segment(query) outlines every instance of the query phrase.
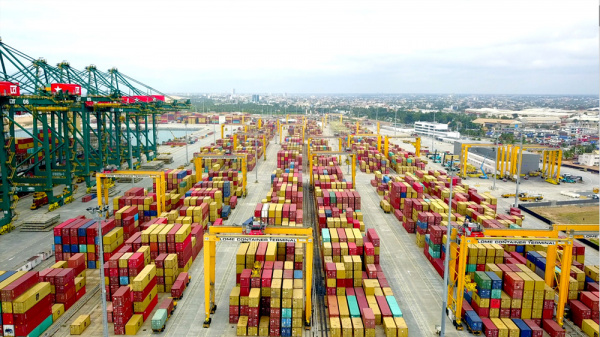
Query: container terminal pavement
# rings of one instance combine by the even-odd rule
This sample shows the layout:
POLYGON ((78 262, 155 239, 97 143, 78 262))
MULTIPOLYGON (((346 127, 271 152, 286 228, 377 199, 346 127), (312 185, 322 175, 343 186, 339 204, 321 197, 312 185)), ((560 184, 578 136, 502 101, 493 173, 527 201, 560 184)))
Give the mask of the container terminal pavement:
MULTIPOLYGON (((441 321, 443 282, 434 263, 440 257, 443 223, 416 218, 412 230, 408 228, 407 197, 402 198, 402 216, 383 212, 389 202, 372 183, 380 178, 374 172, 407 172, 416 177, 430 166, 400 169, 398 158, 383 160, 369 137, 353 138, 352 150, 359 156, 355 179, 346 163, 346 156, 319 154, 313 158, 312 172, 315 178, 311 187, 305 148, 309 137, 333 136, 331 124, 321 130, 316 122, 308 121, 306 125, 280 125, 263 121, 268 136, 266 149, 262 149, 263 140, 246 135, 237 137, 240 151, 254 157, 254 151, 265 151, 266 161, 259 157, 255 168, 247 173, 247 197, 235 196, 242 180, 237 161, 226 159, 206 159, 203 183, 196 182, 192 166, 165 174, 168 196, 164 209, 170 212, 164 222, 151 219, 154 189, 152 179, 147 178, 135 183, 115 183, 116 191, 108 199, 115 220, 103 222, 105 255, 109 296, 109 335, 123 334, 179 336, 291 335, 372 336, 431 336, 441 321), (202 231, 208 222, 222 228, 222 241, 234 241, 227 227, 245 222, 252 216, 267 224, 266 229, 251 223, 253 234, 248 243, 204 241, 202 231), (309 254, 305 243, 296 237, 276 242, 259 242, 274 232, 297 228, 301 223, 312 228, 313 251, 309 254), (163 305, 173 295, 177 304, 173 312, 163 305), (206 301, 214 309, 207 329, 206 301), (213 260, 215 273, 206 273, 206 260, 213 260), (207 296, 204 278, 206 274, 212 277, 207 296), (307 288, 312 302, 306 316, 307 288), (426 235, 419 236, 423 226, 429 227, 426 235), (190 276, 189 284, 177 275, 190 276), (130 247, 128 252, 118 252, 124 246, 130 247), (280 144, 278 130, 283 136, 280 144)), ((55 235, 56 230, 48 232, 22 232, 18 230, 0 237, 0 270, 7 271, 0 276, 3 328, 13 326, 15 332, 31 328, 32 333, 66 336, 75 333, 90 336, 102 336, 101 294, 99 269, 86 268, 97 258, 87 249, 95 246, 92 217, 86 210, 92 203, 81 203, 82 190, 72 203, 52 212, 61 215, 61 224, 85 215, 78 228, 55 235), (56 255, 36 266, 32 272, 8 275, 38 251, 50 249, 54 243, 56 255), (48 316, 34 315, 28 310, 42 308, 48 316), (64 262, 55 263, 59 255, 64 262)), ((501 246, 491 263, 489 253, 484 257, 483 270, 470 271, 475 292, 465 294, 463 321, 465 330, 457 331, 450 320, 446 319, 446 336, 467 336, 470 330, 502 334, 507 329, 537 332, 525 323, 536 319, 512 315, 525 311, 530 280, 536 289, 546 247, 517 245, 515 249, 501 246), (507 317, 493 317, 495 303, 499 301, 498 314, 506 312, 505 297, 512 307, 507 317), (495 266, 523 266, 529 270, 495 270, 495 266), (520 299, 508 283, 525 286, 520 299)), ((597 251, 575 244, 569 296, 572 311, 580 315, 564 322, 568 332, 574 329, 584 334, 597 328, 598 290, 597 251)), ((311 147, 316 153, 339 150, 338 139, 314 139, 311 147)), ((173 154, 174 162, 166 166, 173 170, 186 162, 185 147, 158 149, 173 154)), ((210 136, 189 147, 190 153, 215 153, 210 136)), ((542 328, 552 335, 560 336, 557 326, 543 320, 542 328)), ((425 213, 443 213, 443 203, 435 202, 425 213)), ((399 142, 390 152, 411 151, 411 145, 399 142)), ((524 228, 541 226, 528 218, 520 222, 524 228)), ((227 137, 220 143, 225 149, 234 139, 227 137)), ((543 310, 551 303, 543 297, 543 310)), ((208 135, 212 126, 198 133, 208 135)), ((539 294, 533 293, 532 304, 539 294)))

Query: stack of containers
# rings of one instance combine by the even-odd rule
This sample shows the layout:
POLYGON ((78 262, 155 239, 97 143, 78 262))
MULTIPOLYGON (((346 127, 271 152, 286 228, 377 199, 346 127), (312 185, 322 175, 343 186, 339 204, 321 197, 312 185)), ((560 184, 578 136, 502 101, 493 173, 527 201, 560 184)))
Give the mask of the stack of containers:
MULTIPOLYGON (((467 303, 472 314, 482 318, 484 331, 524 330, 529 329, 539 331, 545 320, 549 320, 546 326, 552 326, 551 322, 554 306, 554 291, 544 284, 545 262, 545 246, 540 245, 532 246, 512 245, 479 244, 469 246, 467 272, 476 281, 478 292, 466 295, 467 303)), ((408 232, 417 231, 417 245, 425 248, 423 252, 442 276, 444 252, 440 242, 444 244, 448 213, 448 191, 449 181, 443 172, 414 170, 414 174, 408 173, 402 178, 396 177, 389 182, 389 199, 394 208, 401 207, 394 213, 408 232)), ((452 226, 460 225, 467 218, 478 222, 485 227, 498 228, 520 228, 522 217, 514 211, 512 215, 495 214, 497 199, 487 193, 479 194, 473 189, 461 183, 459 178, 453 177, 455 191, 453 203, 452 226)), ((578 243, 574 243, 572 268, 568 295, 575 308, 574 320, 582 326, 591 309, 577 301, 579 291, 588 288, 597 289, 597 275, 592 272, 595 266, 584 266, 584 247, 578 243), (595 279, 586 276, 586 268, 595 279)), ((585 325, 585 329, 594 331, 593 320, 585 325)), ((383 178, 375 176, 378 184, 382 184, 383 178)))
POLYGON ((134 278, 132 284, 134 313, 142 316, 143 321, 147 320, 150 314, 156 305, 158 300, 157 291, 156 266, 151 264, 144 267, 142 271, 134 278))
MULTIPOLYGON (((148 193, 144 188, 132 188, 125 192, 124 196, 118 196, 113 199, 113 208, 115 213, 119 210, 127 206, 135 206, 137 209, 137 219, 127 219, 126 224, 136 220, 140 222, 146 222, 157 216, 157 210, 156 193, 148 193)), ((126 217, 131 216, 135 213, 130 210, 126 217)), ((170 206, 169 202, 167 202, 165 207, 169 208, 170 206)), ((123 226, 120 222, 117 226, 123 226)))
POLYGON ((133 315, 133 307, 132 296, 131 292, 130 287, 126 286, 121 286, 112 296, 112 320, 114 324, 114 331, 115 335, 125 335, 125 325, 129 322, 133 315))
POLYGON ((162 253, 155 259, 157 279, 157 288, 159 293, 167 292, 171 292, 171 288, 179 272, 176 254, 170 254, 162 253))
MULTIPOLYGON (((302 244, 266 242, 240 243, 236 257, 236 286, 232 290, 230 297, 229 320, 231 324, 237 324, 237 335, 244 336, 268 335, 275 336, 301 336, 303 329, 304 296, 303 267, 304 248, 302 244)), ((272 178, 273 190, 277 196, 273 197, 270 192, 268 198, 281 198, 277 204, 269 204, 266 199, 255 208, 255 219, 279 225, 283 224, 284 219, 290 219, 287 225, 294 224, 291 220, 295 218, 299 226, 302 220, 298 220, 298 212, 302 212, 296 206, 303 204, 294 198, 292 191, 301 195, 301 181, 293 170, 284 166, 272 178), (297 214, 290 216, 293 208, 297 214)))
POLYGON ((284 168, 302 168, 302 156, 301 151, 296 150, 292 151, 287 151, 277 151, 277 168, 283 169, 284 168))
POLYGON ((424 170, 426 165, 422 162, 420 158, 416 157, 414 153, 403 150, 400 146, 391 144, 386 155, 390 162, 390 165, 394 171, 400 174, 404 173, 413 172, 417 170, 424 170))
POLYGON ((130 236, 139 231, 139 215, 138 206, 135 206, 125 206, 119 209, 115 213, 115 218, 116 226, 123 228, 123 239, 125 240, 129 239, 130 236))
POLYGON ((301 167, 297 168, 291 168, 277 169, 271 176, 271 181, 272 187, 264 200, 263 198, 263 203, 267 202, 291 204, 296 206, 296 208, 301 210, 303 207, 303 189, 301 167))
POLYGON ((53 320, 52 310, 51 287, 49 282, 39 282, 39 272, 17 272, 6 278, 0 283, 0 288, 2 303, 2 324, 4 336, 38 336, 52 324, 53 320))
MULTIPOLYGON (((54 228, 54 239, 55 259, 57 262, 62 261, 66 261, 74 254, 83 253, 87 268, 93 269, 97 268, 98 252, 97 224, 95 220, 87 219, 83 216, 69 219, 54 228)), ((110 239, 110 243, 104 245, 105 260, 107 255, 109 256, 115 251, 119 249, 123 242, 122 235, 114 236, 116 221, 112 218, 101 222, 102 235, 105 236, 109 235, 110 239)))
MULTIPOLYGON (((317 187, 319 179, 315 179, 315 201, 320 231, 320 243, 322 248, 329 319, 332 335, 337 336, 359 333, 369 336, 375 336, 375 325, 383 325, 388 336, 407 336, 408 330, 401 311, 379 263, 380 238, 374 229, 368 229, 364 236, 361 232, 364 228, 360 206, 360 195, 347 185, 335 190, 324 189, 339 187, 317 187)), ((335 179, 343 182, 340 166, 323 168, 338 173, 335 179)), ((316 164, 327 163, 335 163, 335 158, 319 158, 316 164)))

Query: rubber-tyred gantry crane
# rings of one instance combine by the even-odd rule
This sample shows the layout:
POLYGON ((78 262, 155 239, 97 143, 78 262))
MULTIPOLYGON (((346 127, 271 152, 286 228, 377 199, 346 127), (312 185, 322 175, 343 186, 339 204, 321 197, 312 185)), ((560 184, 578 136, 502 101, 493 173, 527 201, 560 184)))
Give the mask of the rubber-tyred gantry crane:
POLYGON ((318 156, 331 156, 346 155, 352 157, 351 165, 352 179, 352 188, 356 188, 355 182, 356 176, 356 153, 352 152, 338 151, 312 151, 309 156, 309 160, 310 180, 312 186, 314 184, 313 169, 313 157, 318 156))
POLYGON ((165 196, 166 190, 166 186, 165 173, 161 171, 126 171, 128 170, 121 171, 117 170, 109 173, 96 173, 96 181, 98 205, 102 208, 103 205, 109 205, 108 194, 108 184, 106 184, 106 179, 111 178, 127 178, 148 177, 152 178, 156 189, 157 214, 160 215, 166 208, 165 196))
MULTIPOLYGON (((215 313, 217 309, 215 288, 216 284, 216 241, 222 241, 245 242, 292 242, 306 245, 305 256, 305 261, 313 261, 313 231, 311 227, 291 227, 269 226, 264 229, 262 235, 251 235, 243 234, 243 226, 210 226, 208 230, 204 235, 204 266, 205 310, 205 319, 203 325, 205 328, 209 328, 211 323, 211 314, 215 313)), ((312 285, 313 267, 312 263, 306 263, 305 288, 305 329, 310 328, 312 315, 312 285)))
POLYGON ((524 229, 484 229, 483 237, 476 237, 458 236, 457 230, 453 228, 450 240, 450 258, 448 268, 449 272, 448 295, 448 306, 447 311, 456 328, 462 331, 462 306, 466 282, 466 269, 469 245, 480 243, 499 244, 534 245, 548 245, 546 260, 545 283, 552 288, 557 283, 558 297, 556 312, 556 320, 562 327, 564 316, 564 311, 567 300, 572 256, 573 241, 577 238, 583 238, 598 237, 599 225, 585 224, 583 225, 554 225, 550 230, 524 229), (558 246, 563 247, 560 274, 557 279, 555 271, 556 252, 558 246), (561 232, 566 232, 566 238, 560 238, 561 232))
POLYGON ((409 144, 414 145, 415 151, 415 155, 416 157, 420 157, 421 153, 421 137, 419 136, 414 136, 406 134, 402 134, 404 135, 391 136, 387 136, 389 135, 384 136, 384 154, 387 158, 388 157, 389 147, 389 140, 392 139, 404 139, 415 140, 409 144))
POLYGON ((202 181, 203 169, 203 159, 210 159, 241 160, 242 174, 242 193, 244 197, 247 195, 247 173, 246 158, 246 154, 219 155, 209 154, 198 154, 194 159, 195 173, 196 177, 196 181, 202 181))

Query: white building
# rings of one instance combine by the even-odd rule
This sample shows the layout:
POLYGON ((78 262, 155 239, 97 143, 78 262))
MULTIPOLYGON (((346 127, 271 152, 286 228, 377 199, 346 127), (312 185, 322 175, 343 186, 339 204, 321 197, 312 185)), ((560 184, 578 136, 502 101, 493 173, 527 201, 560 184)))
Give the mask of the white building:
POLYGON ((578 161, 580 165, 591 166, 600 166, 600 154, 595 151, 592 153, 587 153, 579 155, 578 160, 578 161))
POLYGON ((431 137, 433 134, 437 138, 456 138, 456 139, 460 138, 460 133, 451 131, 448 129, 448 125, 446 124, 427 122, 415 122, 414 125, 415 133, 422 135, 431 137))

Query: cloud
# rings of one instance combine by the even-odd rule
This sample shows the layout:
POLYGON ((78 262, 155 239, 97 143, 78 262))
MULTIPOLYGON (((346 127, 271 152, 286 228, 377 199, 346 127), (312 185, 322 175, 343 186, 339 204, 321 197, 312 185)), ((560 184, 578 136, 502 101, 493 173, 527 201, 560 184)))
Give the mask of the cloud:
POLYGON ((457 87, 465 92, 507 90, 513 92, 542 89, 554 92, 579 90, 583 93, 598 93, 598 46, 597 7, 593 2, 557 0, 499 1, 428 0, 416 1, 261 0, 251 1, 217 0, 126 1, 106 0, 102 3, 59 0, 50 2, 38 0, 0 0, 0 34, 4 42, 36 58, 42 56, 52 64, 66 59, 79 70, 92 63, 104 70, 116 66, 124 73, 164 91, 228 91, 233 87, 244 87, 246 91, 357 92, 455 92, 457 87), (523 73, 533 77, 531 81, 546 84, 535 87, 524 85, 523 73))

